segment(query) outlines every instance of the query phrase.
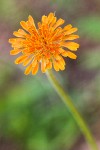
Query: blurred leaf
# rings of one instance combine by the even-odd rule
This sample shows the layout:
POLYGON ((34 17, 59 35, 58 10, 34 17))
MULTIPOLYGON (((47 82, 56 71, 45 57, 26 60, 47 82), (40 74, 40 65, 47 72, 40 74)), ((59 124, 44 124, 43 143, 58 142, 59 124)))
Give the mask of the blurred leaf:
POLYGON ((41 86, 43 85, 35 78, 34 79, 30 78, 27 81, 26 78, 20 82, 16 85, 11 88, 12 87, 10 87, 5 96, 6 102, 5 100, 5 104, 2 103, 2 107, 5 109, 2 109, 0 119, 1 124, 0 128, 1 128, 3 134, 10 136, 10 135, 14 137, 17 141, 21 139, 21 142, 24 143, 24 150, 33 150, 31 149, 40 150, 47 150, 45 149, 52 150, 56 150, 63 145, 69 145, 73 144, 73 143, 76 138, 77 130, 75 123, 73 119, 69 113, 64 105, 58 102, 58 103, 52 105, 51 106, 49 101, 47 98, 47 107, 45 104, 47 96, 46 96, 48 92, 50 93, 51 91, 52 95, 52 99, 53 97, 53 90, 49 84, 45 82, 45 86, 41 86), (73 141, 73 142, 70 143, 69 141, 73 141))
POLYGON ((16 9, 15 0, 3 1, 5 0, 0 0, 0 16, 6 17, 11 15, 10 14, 14 13, 16 9))
POLYGON ((98 49, 88 50, 82 55, 82 60, 81 58, 82 63, 81 64, 80 63, 81 67, 88 69, 99 69, 100 67, 100 48, 96 48, 98 49))
POLYGON ((44 132, 42 131, 36 133, 38 134, 34 136, 30 138, 29 138, 27 147, 28 149, 29 150, 34 150, 32 149, 39 150, 48 150, 46 149, 50 150, 51 148, 49 146, 49 142, 48 144, 47 138, 44 132))
POLYGON ((79 28, 79 32, 82 37, 83 35, 87 37, 85 38, 88 38, 92 40, 99 41, 100 37, 100 17, 98 16, 88 16, 84 17, 83 19, 83 17, 80 19, 79 20, 77 23, 77 24, 79 28))
POLYGON ((78 9, 79 8, 81 8, 82 7, 84 3, 83 2, 85 1, 81 0, 80 1, 78 0, 52 0, 51 3, 52 4, 57 4, 60 10, 62 11, 65 10, 65 13, 68 19, 69 15, 70 14, 66 14, 66 12, 72 14, 76 12, 78 9), (77 4, 78 2, 78 6, 77 4), (62 9, 63 9, 64 10, 62 10, 62 9), (68 11, 66 11, 66 10, 67 10, 68 11))
POLYGON ((14 106, 14 103, 19 105, 23 105, 27 104, 26 105, 31 102, 39 100, 40 102, 41 98, 42 97, 44 96, 42 95, 46 95, 45 90, 47 90, 47 91, 51 89, 47 89, 51 87, 48 87, 48 83, 47 86, 45 82, 45 87, 42 86, 36 78, 35 79, 35 80, 31 78, 31 80, 26 80, 26 79, 22 81, 24 82, 20 83, 11 89, 9 91, 7 94, 8 99, 9 103, 13 104, 14 106))

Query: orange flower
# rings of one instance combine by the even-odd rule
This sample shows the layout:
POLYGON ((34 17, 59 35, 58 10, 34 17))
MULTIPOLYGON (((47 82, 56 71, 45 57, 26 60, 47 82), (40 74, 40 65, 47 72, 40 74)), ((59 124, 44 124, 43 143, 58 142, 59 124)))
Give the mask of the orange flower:
POLYGON ((73 53, 70 51, 76 51, 78 47, 79 49, 79 44, 78 44, 74 42, 70 42, 70 40, 73 40, 79 38, 79 36, 74 34, 71 34, 77 31, 77 28, 72 28, 72 25, 70 24, 66 26, 63 28, 59 27, 64 23, 64 20, 60 18, 60 19, 57 20, 54 13, 51 13, 47 16, 42 16, 42 18, 41 22, 38 23, 38 28, 36 28, 34 21, 34 20, 31 15, 28 17, 28 21, 21 21, 20 23, 23 29, 19 29, 17 32, 16 30, 13 34, 18 38, 13 38, 9 39, 9 42, 12 44, 13 50, 9 51, 11 55, 15 55, 19 53, 21 53, 21 56, 16 59, 15 62, 16 64, 20 64, 21 63, 25 66, 27 66, 25 73, 27 76, 31 71, 33 75, 37 73, 39 66, 40 63, 41 65, 41 70, 43 73, 46 72, 47 69, 51 69, 53 64, 53 66, 56 71, 63 70, 65 69, 65 62, 63 58, 64 57, 68 57, 72 59, 76 59, 77 56, 73 53))

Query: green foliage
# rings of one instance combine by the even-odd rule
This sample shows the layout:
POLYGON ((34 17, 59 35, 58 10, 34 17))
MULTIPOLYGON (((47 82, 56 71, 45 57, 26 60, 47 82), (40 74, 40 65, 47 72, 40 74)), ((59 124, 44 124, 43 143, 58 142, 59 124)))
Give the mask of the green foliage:
POLYGON ((78 20, 77 24, 79 28, 79 32, 80 36, 85 36, 85 38, 90 39, 93 41, 94 40, 95 41, 99 41, 100 37, 100 17, 98 16, 86 16, 83 18, 79 19, 79 22, 78 20))
POLYGON ((95 69, 95 70, 100 68, 100 48, 98 47, 99 48, 90 49, 92 50, 87 50, 81 57, 81 62, 82 60, 81 67, 83 67, 83 65, 85 69, 90 69, 88 70, 94 69, 95 69))
POLYGON ((0 0, 0 16, 2 16, 6 17, 6 19, 11 16, 8 16, 13 14, 11 13, 15 13, 16 9, 16 7, 15 0, 3 1, 5 0, 0 0))
POLYGON ((30 78, 25 77, 24 79, 19 82, 15 85, 9 87, 9 90, 5 91, 5 96, 1 97, 0 106, 0 127, 2 136, 12 137, 18 141, 22 140, 21 141, 23 145, 23 149, 30 150, 47 150, 45 149, 52 150, 57 150, 64 145, 67 147, 69 147, 73 144, 76 139, 77 129, 76 125, 69 112, 67 112, 66 108, 62 103, 58 101, 56 105, 55 102, 55 95, 53 90, 47 81, 46 83, 45 81, 45 86, 43 86, 44 82, 43 80, 39 81, 36 77, 32 78, 28 77, 30 78), (52 100, 49 96, 50 93, 52 93, 52 100), (53 99, 54 97, 54 101, 53 103, 53 99), (74 142, 69 142, 72 141, 74 142))
POLYGON ((82 7, 84 1, 82 0, 78 1, 80 0, 53 0, 51 1, 52 5, 56 4, 58 7, 58 9, 62 11, 63 10, 64 11, 65 10, 66 11, 67 9, 66 18, 67 18, 70 16, 67 14, 71 13, 75 13, 75 10, 76 12, 78 8, 82 7), (78 2, 78 6, 77 4, 78 2))

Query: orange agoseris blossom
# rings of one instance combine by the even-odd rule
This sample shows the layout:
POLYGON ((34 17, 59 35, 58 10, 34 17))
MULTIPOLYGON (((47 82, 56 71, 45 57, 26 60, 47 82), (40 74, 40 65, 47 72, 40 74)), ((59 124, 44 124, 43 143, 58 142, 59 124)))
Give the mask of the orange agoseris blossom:
POLYGON ((79 44, 70 41, 79 38, 79 36, 73 33, 77 31, 77 28, 73 28, 71 24, 66 25, 64 28, 60 27, 64 22, 64 20, 60 18, 60 19, 57 20, 54 13, 51 13, 47 16, 42 16, 42 18, 41 22, 38 22, 38 27, 35 26, 34 20, 31 15, 28 17, 28 21, 21 21, 20 23, 23 29, 19 29, 17 32, 16 30, 13 34, 18 38, 13 38, 9 39, 9 42, 12 44, 13 50, 9 51, 11 55, 15 55, 19 53, 21 53, 21 56, 16 59, 15 62, 17 64, 23 63, 23 66, 27 66, 25 73, 27 76, 31 71, 33 75, 37 73, 39 66, 40 63, 41 65, 41 70, 43 73, 46 72, 47 69, 51 69, 52 67, 53 66, 56 71, 63 70, 65 69, 65 62, 63 58, 64 57, 68 57, 72 59, 76 59, 77 56, 73 53, 70 51, 76 51, 78 47, 79 49, 79 44))

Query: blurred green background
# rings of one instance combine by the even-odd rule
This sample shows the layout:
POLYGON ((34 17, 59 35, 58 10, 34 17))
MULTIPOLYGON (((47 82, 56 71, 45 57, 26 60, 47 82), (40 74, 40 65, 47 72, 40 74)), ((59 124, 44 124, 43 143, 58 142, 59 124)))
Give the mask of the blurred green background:
POLYGON ((67 64, 66 66, 66 70, 62 72, 55 72, 55 74, 63 86, 70 94, 76 107, 81 113, 87 122, 95 137, 99 145, 100 141, 100 0, 7 0, 0 0, 0 150, 89 150, 83 136, 80 131, 78 127, 71 114, 52 88, 45 75, 40 72, 35 76, 25 76, 23 72, 25 68, 20 65, 15 65, 14 61, 17 56, 10 56, 9 53, 12 48, 8 41, 9 38, 13 37, 12 33, 20 28, 20 20, 27 20, 28 15, 32 15, 34 18, 36 23, 40 20, 42 15, 48 15, 49 12, 56 12, 56 16, 59 18, 62 18, 66 20, 65 24, 71 23, 74 27, 78 27, 78 34, 80 35, 80 39, 76 41, 80 44, 80 48, 77 52, 78 59, 74 61, 67 58, 66 60, 67 64))

